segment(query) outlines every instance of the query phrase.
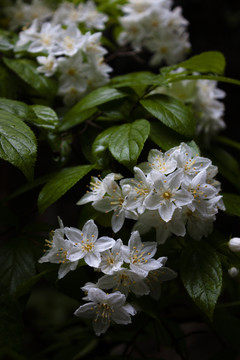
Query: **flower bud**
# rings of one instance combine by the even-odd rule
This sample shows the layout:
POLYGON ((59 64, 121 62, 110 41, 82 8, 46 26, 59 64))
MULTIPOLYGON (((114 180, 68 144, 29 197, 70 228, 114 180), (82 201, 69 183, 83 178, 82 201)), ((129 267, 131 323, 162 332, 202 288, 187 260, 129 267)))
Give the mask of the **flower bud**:
POLYGON ((239 270, 235 267, 230 267, 232 268, 228 269, 228 273, 230 277, 234 277, 233 278, 238 276, 239 272, 239 270))
POLYGON ((240 238, 235 237, 231 239, 230 240, 228 243, 228 245, 231 251, 236 252, 240 252, 240 238))

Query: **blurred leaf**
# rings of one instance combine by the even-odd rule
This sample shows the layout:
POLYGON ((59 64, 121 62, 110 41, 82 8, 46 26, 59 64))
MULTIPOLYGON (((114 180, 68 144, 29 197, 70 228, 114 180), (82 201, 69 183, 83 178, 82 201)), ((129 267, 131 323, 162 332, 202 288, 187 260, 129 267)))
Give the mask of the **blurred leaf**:
POLYGON ((20 195, 37 187, 45 183, 51 178, 53 174, 49 174, 45 175, 25 184, 13 192, 7 199, 8 200, 10 200, 20 195))
POLYGON ((12 100, 4 98, 0 98, 0 110, 3 110, 8 112, 22 119, 23 120, 29 120, 35 118, 35 114, 34 113, 28 105, 22 102, 14 100, 12 100))
POLYGON ((126 96, 126 94, 115 89, 110 87, 105 86, 94 90, 79 101, 74 107, 70 109, 64 117, 61 125, 60 126, 60 131, 65 130, 76 125, 77 125, 93 115, 97 111, 96 107, 100 105, 108 102, 115 99, 121 98, 126 96))
POLYGON ((97 107, 86 110, 87 111, 77 112, 71 111, 72 109, 68 112, 67 112, 59 126, 58 130, 61 131, 65 131, 83 122, 92 116, 97 112, 97 107))
POLYGON ((68 168, 64 168, 57 173, 53 175, 40 192, 38 199, 39 212, 42 213, 51 205, 55 202, 61 197, 71 188, 82 178, 90 171, 93 169, 93 165, 82 165, 68 168))
POLYGON ((158 95, 151 95, 147 97, 140 101, 141 105, 155 117, 161 121, 165 125, 178 133, 187 137, 192 138, 195 134, 195 120, 190 110, 180 101, 170 96, 157 94, 158 95))
POLYGON ((10 32, 2 29, 0 29, 0 51, 3 52, 8 52, 12 50, 13 50, 15 41, 14 37, 16 37, 16 34, 10 32))
POLYGON ((236 194, 223 193, 223 199, 226 209, 226 213, 230 214, 231 215, 239 216, 240 218, 240 196, 236 194))
POLYGON ((238 150, 240 150, 240 142, 235 141, 230 139, 226 137, 220 136, 218 136, 215 140, 220 143, 225 144, 229 146, 238 150))
POLYGON ((21 120, 17 117, 5 111, 0 110, 0 157, 5 160, 9 162, 20 169, 24 174, 28 180, 32 181, 33 175, 34 165, 36 160, 37 148, 36 139, 34 134, 30 128, 21 120))
POLYGON ((130 123, 126 124, 116 127, 114 131, 109 138, 109 149, 111 153, 116 160, 122 164, 126 166, 131 166, 135 165, 140 154, 143 148, 144 144, 148 137, 150 132, 150 125, 148 121, 144 119, 140 119, 130 123))
POLYGON ((58 117, 54 110, 47 106, 39 105, 33 105, 29 108, 34 112, 35 116, 35 120, 29 121, 36 125, 47 130, 54 131, 56 128, 58 124, 58 117))
POLYGON ((144 72, 135 72, 128 74, 114 77, 111 82, 114 86, 119 88, 121 87, 125 87, 129 86, 132 87, 142 85, 155 85, 162 86, 166 84, 166 82, 165 78, 161 75, 157 75, 153 73, 146 71, 142 71, 144 72))
POLYGON ((240 167, 238 161, 229 153, 225 150, 219 147, 215 146, 211 146, 211 148, 209 151, 209 156, 212 160, 214 164, 218 166, 218 169, 222 176, 223 176, 230 182, 235 185, 236 188, 240 190, 240 167))
POLYGON ((3 58, 4 62, 7 66, 10 69, 14 72, 23 80, 33 88, 38 91, 41 96, 45 98, 50 98, 56 95, 57 90, 57 86, 54 80, 39 74, 37 70, 37 64, 33 61, 25 59, 10 59, 5 57, 3 58))
POLYGON ((31 247, 31 243, 23 238, 15 238, 17 239, 12 239, 1 244, 0 251, 0 281, 2 285, 6 288, 11 295, 15 295, 16 292, 22 283, 30 279, 36 273, 35 266, 35 261, 33 251, 31 247))
POLYGON ((6 68, 4 65, 3 67, 0 63, 0 96, 2 97, 6 97, 15 98, 17 93, 16 84, 16 82, 14 78, 15 76, 10 73, 6 68))
POLYGON ((181 259, 181 264, 180 268, 181 278, 186 289, 189 295, 199 308, 212 320, 214 309, 221 291, 222 283, 222 269, 220 260, 215 250, 205 242, 201 240, 201 243, 193 243, 186 248, 182 254, 181 259))
POLYGON ((92 153, 95 159, 96 159, 96 163, 102 168, 104 168, 108 165, 109 161, 109 157, 106 151, 107 151, 111 135, 113 134, 118 127, 114 126, 107 129, 99 134, 95 139, 92 145, 92 153))
POLYGON ((173 147, 178 146, 181 142, 185 142, 186 138, 167 127, 163 124, 159 122, 158 123, 154 122, 151 122, 151 124, 150 139, 157 145, 164 150, 168 150, 172 148, 173 147))
POLYGON ((214 51, 209 51, 203 53, 199 55, 196 55, 185 61, 177 65, 177 67, 181 67, 189 70, 201 72, 206 73, 213 73, 221 75, 224 74, 226 63, 224 55, 220 52, 214 51))

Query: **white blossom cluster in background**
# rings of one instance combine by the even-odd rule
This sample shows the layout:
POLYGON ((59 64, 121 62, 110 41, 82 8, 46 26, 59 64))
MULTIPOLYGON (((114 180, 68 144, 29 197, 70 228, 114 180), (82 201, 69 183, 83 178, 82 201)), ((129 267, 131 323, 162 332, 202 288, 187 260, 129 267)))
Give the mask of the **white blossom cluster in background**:
POLYGON ((170 235, 185 236, 186 232, 194 239, 199 240, 204 236, 208 235, 211 231, 219 209, 225 209, 220 192, 220 183, 215 179, 218 169, 212 163, 210 159, 196 155, 191 147, 182 142, 181 145, 173 148, 164 153, 154 149, 149 152, 148 162, 140 164, 134 168, 134 178, 121 179, 118 185, 116 180, 120 178, 119 174, 109 174, 103 180, 93 177, 90 186, 90 190, 78 201, 77 205, 82 205, 88 202, 92 202, 92 206, 99 211, 107 213, 113 211, 112 220, 112 230, 117 233, 122 227, 126 218, 136 220, 133 230, 138 230, 142 235, 152 228, 156 228, 156 235, 158 243, 164 243, 170 235))
MULTIPOLYGON (((186 103, 191 105, 197 122, 196 135, 203 134, 205 143, 209 142, 210 138, 226 127, 223 117, 225 108, 224 104, 217 99, 223 99, 226 95, 224 91, 218 88, 217 87, 217 81, 198 79, 200 80, 186 80, 170 83, 168 88, 159 88, 153 91, 170 95, 186 103)), ((180 68, 175 71, 172 71, 172 74, 184 72, 184 68, 180 68)))
POLYGON ((188 39, 188 34, 186 30, 188 22, 181 14, 181 7, 177 7, 172 10, 172 0, 129 0, 127 4, 122 6, 123 16, 118 19, 123 29, 119 36, 118 40, 120 45, 131 44, 134 50, 138 52, 144 49, 150 51, 153 55, 150 61, 150 65, 156 66, 161 64, 163 61, 169 64, 173 64, 182 61, 190 47, 190 43, 188 39))
POLYGON ((17 0, 14 4, 4 7, 3 10, 7 17, 9 21, 9 30, 17 30, 23 27, 28 26, 32 23, 34 19, 39 19, 40 21, 44 21, 52 16, 54 10, 47 6, 45 2, 41 0, 32 0, 31 4, 27 3, 22 0, 17 0))
POLYGON ((63 278, 68 272, 77 268, 80 259, 84 259, 87 265, 96 269, 104 274, 95 284, 87 282, 82 289, 86 295, 83 299, 88 302, 81 306, 75 311, 75 315, 85 318, 93 318, 93 327, 96 334, 99 335, 106 332, 112 322, 119 324, 126 324, 131 323, 131 315, 135 315, 136 311, 133 306, 126 302, 127 297, 130 292, 138 296, 146 295, 150 294, 155 300, 159 299, 161 282, 173 279, 177 274, 172 270, 164 266, 166 262, 167 258, 163 257, 156 259, 153 258, 157 250, 157 242, 142 242, 138 231, 133 231, 127 245, 124 245, 121 239, 116 240, 105 236, 98 238, 98 229, 93 220, 88 220, 81 230, 71 227, 65 227, 60 222, 60 228, 55 230, 50 240, 46 240, 46 244, 49 249, 45 253, 39 260, 40 263, 48 262, 60 264, 58 275, 59 279, 63 278), (111 289, 111 293, 103 291, 111 289))
POLYGON ((30 26, 19 33, 19 39, 16 44, 15 50, 19 51, 24 48, 28 53, 39 55, 35 58, 39 64, 38 71, 48 77, 57 74, 59 81, 59 87, 58 94, 63 97, 64 102, 67 106, 71 106, 82 97, 95 88, 105 85, 109 80, 109 74, 113 69, 104 62, 104 56, 108 51, 101 46, 101 32, 92 33, 89 31, 83 33, 79 30, 78 25, 83 23, 86 29, 104 29, 104 24, 107 20, 107 16, 98 12, 93 2, 90 1, 85 4, 81 4, 77 7, 73 4, 66 2, 62 3, 53 15, 49 13, 48 21, 44 21, 44 18, 35 19, 30 26))

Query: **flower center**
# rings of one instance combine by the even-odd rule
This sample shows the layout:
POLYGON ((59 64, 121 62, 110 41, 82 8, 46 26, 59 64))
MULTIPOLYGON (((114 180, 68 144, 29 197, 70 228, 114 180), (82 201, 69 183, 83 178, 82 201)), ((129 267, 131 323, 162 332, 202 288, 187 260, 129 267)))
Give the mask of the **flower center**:
POLYGON ((168 191, 167 191, 163 193, 163 198, 167 200, 169 200, 171 198, 172 194, 168 191))
POLYGON ((92 251, 94 247, 94 243, 90 241, 89 240, 88 238, 85 243, 84 239, 82 242, 82 250, 88 252, 92 251))

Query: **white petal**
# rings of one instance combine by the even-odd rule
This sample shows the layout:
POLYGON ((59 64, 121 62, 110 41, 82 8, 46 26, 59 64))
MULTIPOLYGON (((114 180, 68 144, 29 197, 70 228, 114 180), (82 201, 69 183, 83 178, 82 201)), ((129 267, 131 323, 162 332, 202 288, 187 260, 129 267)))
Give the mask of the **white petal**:
POLYGON ((90 239, 92 240, 93 238, 96 242, 98 235, 98 229, 96 225, 93 220, 88 220, 83 227, 82 232, 83 233, 85 238, 90 239))
POLYGON ((90 252, 89 252, 85 255, 84 259, 87 264, 92 267, 96 267, 95 268, 99 267, 99 265, 101 261, 100 253, 90 252))
POLYGON ((115 240, 109 237, 105 236, 103 236, 96 241, 94 245, 95 250, 99 252, 102 252, 109 249, 113 247, 115 243, 115 240))

